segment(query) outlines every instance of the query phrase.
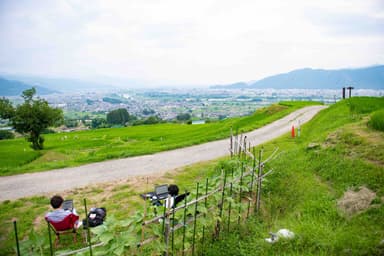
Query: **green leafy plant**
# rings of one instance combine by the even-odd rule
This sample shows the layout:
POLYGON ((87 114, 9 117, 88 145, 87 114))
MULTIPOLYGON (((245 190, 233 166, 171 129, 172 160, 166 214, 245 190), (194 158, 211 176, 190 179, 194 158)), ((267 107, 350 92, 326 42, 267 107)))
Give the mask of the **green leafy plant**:
POLYGON ((49 249, 49 242, 46 236, 43 236, 35 231, 33 228, 29 234, 28 239, 24 240, 20 243, 20 251, 21 255, 30 255, 37 256, 37 255, 41 256, 46 254, 46 253, 49 249))
POLYGON ((377 111, 373 113, 370 117, 370 119, 368 122, 368 126, 376 130, 380 131, 384 131, 384 109, 377 111))
POLYGON ((103 243, 102 247, 96 250, 96 255, 124 255, 125 251, 136 246, 138 242, 136 226, 138 221, 140 220, 139 214, 138 214, 127 220, 119 221, 113 216, 108 216, 108 219, 101 225, 95 228, 91 229, 92 233, 96 235, 96 240, 97 240, 103 243))

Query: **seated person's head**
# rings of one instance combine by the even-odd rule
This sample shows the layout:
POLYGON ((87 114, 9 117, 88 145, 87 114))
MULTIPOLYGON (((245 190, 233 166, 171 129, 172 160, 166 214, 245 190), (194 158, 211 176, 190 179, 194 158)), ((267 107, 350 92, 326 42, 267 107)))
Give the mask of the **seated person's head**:
POLYGON ((50 201, 51 206, 55 209, 56 209, 60 208, 64 200, 61 196, 57 195, 56 195, 52 197, 50 201))
POLYGON ((178 195, 179 191, 179 189, 177 185, 171 184, 170 186, 169 184, 168 191, 171 196, 175 196, 178 195))

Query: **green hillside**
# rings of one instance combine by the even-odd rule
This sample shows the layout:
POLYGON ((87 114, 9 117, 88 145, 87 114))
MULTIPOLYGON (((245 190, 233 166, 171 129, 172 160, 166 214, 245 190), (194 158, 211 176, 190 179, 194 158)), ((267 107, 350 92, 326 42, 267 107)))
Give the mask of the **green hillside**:
POLYGON ((0 176, 39 171, 78 165, 110 159, 128 157, 153 153, 202 143, 229 137, 231 128, 239 131, 250 131, 280 118, 306 105, 319 104, 312 102, 285 102, 258 110, 252 115, 244 117, 233 118, 201 125, 163 124, 92 130, 86 131, 66 133, 49 134, 45 135, 45 149, 40 151, 33 151, 23 138, 0 141, 0 176))
POLYGON ((372 129, 367 126, 371 113, 384 108, 384 98, 353 98, 338 103, 321 112, 318 116, 302 128, 302 136, 293 140, 286 136, 264 145, 266 153, 278 145, 283 152, 282 156, 270 163, 275 172, 268 179, 263 190, 263 211, 261 215, 227 236, 224 240, 213 244, 206 255, 384 255, 384 133, 372 129), (269 236, 269 232, 274 232, 284 228, 293 231, 297 236, 292 240, 281 240, 273 245, 263 240, 269 236), (357 199, 351 195, 358 192, 357 199), (348 197, 342 198, 348 190, 348 197), (343 210, 343 205, 347 207, 343 210))
POLYGON ((37 91, 38 91, 40 95, 50 94, 54 93, 58 93, 57 91, 49 89, 44 87, 22 82, 21 81, 4 79, 5 78, 0 77, 0 96, 16 96, 21 95, 22 91, 32 88, 30 87, 35 87, 37 91))

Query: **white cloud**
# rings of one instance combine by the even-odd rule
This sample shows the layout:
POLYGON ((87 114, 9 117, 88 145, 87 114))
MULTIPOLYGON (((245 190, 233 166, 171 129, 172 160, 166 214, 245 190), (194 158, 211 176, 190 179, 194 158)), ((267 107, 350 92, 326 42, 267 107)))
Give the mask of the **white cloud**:
POLYGON ((37 0, 23 1, 14 1, 8 0, 0 2, 0 37, 8 39, 0 41, 0 70, 4 71, 69 76, 87 76, 100 75, 124 77, 161 84, 168 83, 205 84, 222 83, 251 80, 296 68, 309 67, 334 68, 376 64, 384 62, 383 11, 383 4, 378 0, 361 1, 357 0, 287 1, 272 0, 266 1, 199 0, 186 2, 174 0, 156 1, 112 1, 108 0, 92 1, 77 1, 61 0, 42 2, 37 0))

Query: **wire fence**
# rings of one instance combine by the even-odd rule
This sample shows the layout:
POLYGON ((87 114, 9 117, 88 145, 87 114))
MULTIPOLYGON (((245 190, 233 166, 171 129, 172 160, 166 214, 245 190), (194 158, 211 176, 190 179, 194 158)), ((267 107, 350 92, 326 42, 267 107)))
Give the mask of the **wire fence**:
MULTIPOLYGON (((265 171, 266 164, 278 156, 276 148, 263 162, 263 150, 255 151, 247 141, 247 137, 242 135, 235 135, 231 133, 229 149, 232 163, 229 168, 221 168, 221 173, 218 177, 206 180, 202 183, 197 183, 195 190, 190 192, 190 197, 186 196, 179 206, 174 205, 170 210, 165 207, 152 207, 150 200, 145 200, 141 219, 136 224, 137 234, 125 248, 121 255, 143 255, 147 254, 170 255, 203 255, 209 241, 219 240, 223 232, 229 232, 250 216, 258 214, 260 210, 263 179, 272 173, 272 169, 265 171)), ((84 253, 92 255, 94 250, 102 250, 109 244, 91 236, 91 231, 89 227, 83 231, 87 247, 60 253, 55 253, 52 244, 51 234, 49 230, 50 255, 72 255, 84 253)), ((17 255, 21 255, 17 233, 17 224, 15 220, 14 229, 16 239, 17 255)), ((84 198, 85 213, 87 213, 87 203, 84 198)), ((121 234, 126 232, 120 230, 121 234)))

